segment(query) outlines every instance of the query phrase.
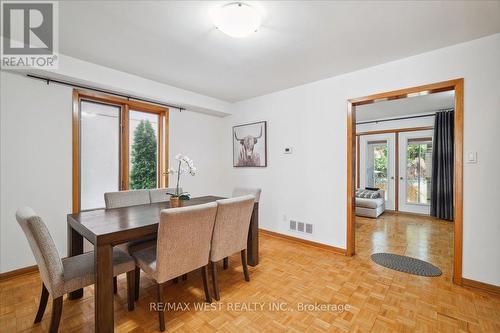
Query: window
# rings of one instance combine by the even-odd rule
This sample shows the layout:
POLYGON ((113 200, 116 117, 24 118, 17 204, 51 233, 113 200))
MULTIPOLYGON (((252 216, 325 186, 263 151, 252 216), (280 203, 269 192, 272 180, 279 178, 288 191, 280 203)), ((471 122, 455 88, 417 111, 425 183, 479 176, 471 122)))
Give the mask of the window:
POLYGON ((158 187, 158 156, 159 144, 158 140, 159 114, 156 114, 132 110, 129 113, 129 189, 146 189, 158 187))
POLYGON ((432 162, 432 138, 420 138, 418 139, 408 139, 406 159, 406 174, 407 178, 406 187, 406 198, 407 203, 429 205, 431 197, 431 184, 432 162))
POLYGON ((388 200, 388 162, 389 164, 388 155, 388 143, 384 140, 379 141, 369 141, 367 144, 367 166, 366 175, 367 173, 366 185, 369 187, 384 189, 385 193, 385 199, 388 200))
POLYGON ((81 194, 81 209, 85 210, 98 207, 104 207, 104 202, 103 193, 114 191, 118 191, 120 187, 120 144, 120 119, 121 107, 113 105, 102 104, 84 100, 80 105, 81 113, 80 124, 80 158, 81 174, 80 178, 81 194))
POLYGON ((164 173, 167 162, 168 132, 168 109, 163 107, 141 102, 130 101, 112 96, 91 93, 75 89, 74 96, 73 127, 73 212, 104 207, 104 193, 121 190, 138 189, 146 189, 167 186, 167 178, 164 173))

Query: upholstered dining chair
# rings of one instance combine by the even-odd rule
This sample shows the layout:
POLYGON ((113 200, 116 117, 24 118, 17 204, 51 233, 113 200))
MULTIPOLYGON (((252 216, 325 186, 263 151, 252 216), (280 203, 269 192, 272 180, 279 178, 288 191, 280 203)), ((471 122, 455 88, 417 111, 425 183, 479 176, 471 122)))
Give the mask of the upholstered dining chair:
MULTIPOLYGON (((153 189, 149 190, 150 198, 150 202, 153 203, 164 202, 169 201, 170 197, 170 193, 175 193, 176 189, 177 188, 159 188, 157 189, 153 189)), ((179 192, 182 193, 182 188, 179 188, 179 192)))
MULTIPOLYGON (((29 207, 19 209, 16 213, 16 218, 25 234, 38 266, 41 278, 43 283, 39 306, 34 323, 39 323, 43 317, 47 303, 49 294, 52 298, 52 312, 49 332, 56 333, 58 329, 62 311, 63 295, 94 283, 95 278, 94 267, 94 253, 90 252, 80 255, 61 259, 54 242, 43 220, 29 207)), ((128 301, 128 311, 134 310, 134 270, 135 266, 134 259, 119 249, 113 249, 113 275, 116 276, 123 273, 127 273, 128 301)))
MULTIPOLYGON (((255 202, 259 203, 261 193, 261 189, 259 188, 239 187, 237 187, 233 189, 232 197, 237 197, 247 195, 254 195, 255 198, 255 202)), ((229 261, 228 262, 228 257, 227 257, 223 259, 223 269, 227 269, 229 261)))
MULTIPOLYGON (((164 303, 164 287, 169 280, 197 269, 201 269, 203 283, 206 301, 211 302, 208 286, 207 268, 209 259, 210 246, 217 208, 217 202, 205 204, 164 210, 160 213, 157 244, 154 248, 138 249, 131 248, 131 253, 139 267, 148 275, 156 281, 158 295, 156 300, 160 303, 164 303)), ((158 311, 160 331, 165 331, 165 324, 164 311, 158 311)))
POLYGON ((215 300, 220 300, 220 293, 217 280, 217 262, 237 252, 240 252, 245 280, 249 282, 249 277, 246 258, 247 240, 250 222, 255 200, 255 198, 252 194, 239 197, 220 200, 217 201, 218 206, 211 244, 210 257, 212 272, 212 280, 215 300))
MULTIPOLYGON (((146 204, 150 204, 150 190, 144 189, 146 190, 133 190, 113 192, 108 192, 104 193, 104 196, 106 209, 113 209, 146 204)), ((129 254, 129 246, 138 245, 145 247, 153 247, 156 241, 156 236, 149 236, 142 239, 117 245, 118 248, 129 254)), ((135 299, 137 300, 139 296, 139 291, 138 287, 140 278, 140 270, 136 268, 135 275, 135 299)), ((113 283, 113 290, 116 295, 117 292, 117 278, 114 276, 113 283)))
POLYGON ((239 187, 237 187, 233 189, 232 197, 237 197, 247 195, 253 195, 255 198, 255 202, 259 202, 261 193, 261 189, 259 188, 239 187))
POLYGON ((124 191, 110 192, 104 193, 104 196, 106 209, 114 208, 118 208, 139 205, 146 204, 150 204, 150 197, 149 190, 146 189, 142 190, 132 190, 124 191))
MULTIPOLYGON (((175 193, 177 189, 177 188, 174 187, 170 188, 161 188, 148 190, 150 191, 150 197, 151 203, 156 203, 169 201, 170 199, 170 194, 168 193, 175 193)), ((187 280, 187 274, 183 274, 182 277, 183 280, 187 280)), ((179 193, 183 193, 182 187, 179 187, 179 193)), ((174 278, 174 283, 178 283, 178 278, 174 278)), ((137 290, 136 296, 138 299, 139 293, 137 290)))

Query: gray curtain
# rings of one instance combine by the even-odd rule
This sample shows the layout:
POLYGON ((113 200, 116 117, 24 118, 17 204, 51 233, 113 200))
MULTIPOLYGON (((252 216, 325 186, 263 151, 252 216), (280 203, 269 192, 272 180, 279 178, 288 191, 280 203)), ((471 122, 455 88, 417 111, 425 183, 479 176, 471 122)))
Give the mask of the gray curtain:
POLYGON ((433 146, 432 167, 432 182, 431 205, 430 214, 438 218, 448 220, 453 220, 453 195, 454 173, 454 110, 437 111, 435 118, 433 146))

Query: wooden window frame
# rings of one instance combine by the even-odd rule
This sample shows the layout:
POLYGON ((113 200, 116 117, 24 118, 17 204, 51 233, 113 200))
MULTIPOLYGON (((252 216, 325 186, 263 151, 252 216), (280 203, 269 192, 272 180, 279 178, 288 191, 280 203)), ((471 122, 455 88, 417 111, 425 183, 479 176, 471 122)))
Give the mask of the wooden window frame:
POLYGON ((369 104, 381 101, 385 101, 434 93, 448 91, 455 91, 454 134, 455 139, 454 148, 454 239, 453 280, 455 284, 462 285, 463 231, 463 122, 464 105, 463 103, 464 93, 464 78, 457 79, 381 93, 347 100, 347 187, 346 256, 353 256, 355 253, 355 188, 356 182, 355 178, 356 168, 356 107, 360 105, 369 104))
POLYGON ((169 145, 169 109, 165 107, 143 102, 136 101, 102 93, 79 89, 73 89, 72 137, 72 213, 78 213, 81 209, 80 195, 81 185, 81 151, 80 147, 81 141, 81 101, 88 101, 111 105, 120 107, 120 171, 120 190, 129 190, 129 114, 130 110, 156 114, 158 115, 158 145, 157 158, 158 162, 157 173, 157 179, 158 187, 168 187, 168 177, 166 173, 166 168, 168 167, 169 145))

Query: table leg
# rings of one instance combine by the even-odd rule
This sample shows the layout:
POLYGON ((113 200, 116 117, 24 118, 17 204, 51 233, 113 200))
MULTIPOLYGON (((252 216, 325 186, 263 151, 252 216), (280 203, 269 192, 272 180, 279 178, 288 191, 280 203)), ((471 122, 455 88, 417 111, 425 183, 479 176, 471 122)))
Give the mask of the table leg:
MULTIPOLYGON (((83 237, 77 232, 68 224, 67 227, 67 237, 68 257, 79 255, 83 253, 83 237)), ((68 294, 69 299, 74 300, 83 297, 83 289, 78 289, 68 294)))
POLYGON ((259 239, 258 235, 259 229, 258 224, 259 226, 258 219, 259 203, 255 203, 254 206, 251 219, 248 236, 247 243, 247 257, 248 265, 253 266, 258 265, 259 261, 259 239))
POLYGON ((113 253, 111 244, 102 244, 94 247, 95 280, 95 284, 94 288, 95 292, 95 332, 100 333, 108 333, 114 331, 114 316, 113 301, 114 297, 113 292, 113 270, 112 259, 113 253))

